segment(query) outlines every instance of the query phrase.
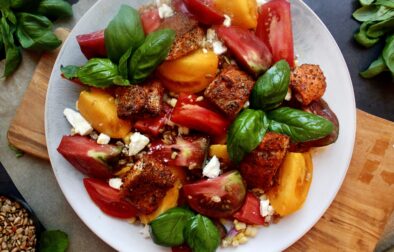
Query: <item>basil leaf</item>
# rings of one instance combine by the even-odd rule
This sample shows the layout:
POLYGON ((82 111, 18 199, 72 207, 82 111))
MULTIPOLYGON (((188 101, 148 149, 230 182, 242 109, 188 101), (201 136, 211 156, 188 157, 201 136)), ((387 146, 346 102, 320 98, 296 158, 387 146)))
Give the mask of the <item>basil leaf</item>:
POLYGON ((314 115, 314 114, 291 108, 287 107, 282 107, 275 110, 271 111, 267 113, 267 117, 271 120, 269 127, 270 130, 278 133, 287 135, 291 137, 294 142, 304 142, 319 139, 324 137, 330 134, 334 130, 334 126, 332 122, 320 116, 314 115))
POLYGON ((128 63, 131 56, 132 56, 133 49, 132 47, 128 49, 124 55, 120 58, 119 63, 119 72, 123 78, 128 78, 128 63))
POLYGON ((87 85, 102 88, 108 87, 112 85, 114 80, 118 75, 118 69, 116 65, 108 59, 93 58, 88 61, 85 65, 81 66, 77 73, 77 78, 83 83, 87 85))
POLYGON ((41 0, 37 8, 37 12, 48 17, 62 18, 67 17, 71 17, 73 14, 71 5, 67 2, 63 0, 41 0))
POLYGON ((184 237, 184 230, 187 223, 194 217, 194 213, 189 210, 182 208, 173 208, 158 216, 155 220, 150 223, 150 230, 151 236, 154 242, 159 245, 171 247, 183 244, 185 240, 184 237))
POLYGON ((118 13, 114 18, 109 24, 105 30, 104 37, 105 35, 105 44, 109 58, 115 63, 118 63, 120 59, 126 52, 130 47, 134 48, 138 48, 144 41, 145 36, 140 17, 138 11, 131 7, 126 5, 122 5, 118 13))
POLYGON ((41 234, 40 243, 40 247, 39 251, 44 252, 63 252, 67 250, 69 244, 68 235, 65 233, 59 230, 54 230, 56 231, 45 231, 41 234))
POLYGON ((6 17, 3 16, 1 19, 0 28, 2 39, 4 45, 6 56, 5 66, 3 76, 6 77, 10 76, 18 67, 20 65, 22 58, 22 56, 19 48, 15 46, 14 41, 13 35, 9 25, 7 22, 6 17))
POLYGON ((359 0, 360 4, 363 6, 367 6, 372 4, 375 0, 359 0))
POLYGON ((392 17, 392 18, 384 20, 378 23, 374 24, 370 26, 369 27, 366 32, 366 35, 371 38, 378 38, 392 31, 394 31, 394 17, 392 17))
POLYGON ((227 146, 229 155, 231 160, 237 163, 241 162, 245 155, 249 153, 257 147, 261 142, 269 126, 269 122, 264 112, 258 110, 246 109, 240 113, 230 127, 227 134, 227 146))
POLYGON ((394 75, 394 34, 393 34, 386 39, 386 44, 383 50, 382 56, 386 65, 394 75))
POLYGON ((186 226, 184 233, 185 238, 189 246, 193 252, 214 252, 218 247, 220 243, 220 235, 218 230, 211 220, 208 218, 199 214, 189 221, 189 222, 186 226))
POLYGON ((371 5, 369 6, 365 6, 358 9, 353 13, 353 18, 360 22, 373 21, 381 21, 385 20, 394 16, 394 11, 391 9, 384 6, 371 5))
POLYGON ((80 67, 72 65, 70 65, 65 67, 61 66, 61 71, 64 77, 71 80, 71 79, 78 78, 78 72, 80 68, 80 67))
POLYGON ((11 6, 11 1, 9 0, 1 0, 0 3, 0 11, 8 10, 11 6))
POLYGON ((373 23, 374 22, 365 22, 363 23, 362 23, 358 31, 355 33, 354 38, 359 44, 364 46, 368 48, 373 46, 374 45, 379 42, 379 38, 370 38, 366 33, 368 29, 373 23))
POLYGON ((252 91, 251 96, 251 107, 255 109, 259 109, 266 110, 275 108, 279 106, 283 101, 287 94, 290 81, 290 67, 286 60, 281 60, 274 65, 262 76, 258 79, 252 91))
POLYGON ((371 78, 376 76, 381 73, 385 71, 388 71, 388 69, 384 61, 382 56, 379 56, 379 58, 372 62, 368 69, 360 73, 360 75, 364 78, 371 78))
POLYGON ((52 50, 60 46, 62 42, 60 41, 52 31, 52 24, 50 20, 44 16, 39 15, 35 15, 28 13, 18 13, 17 17, 18 19, 18 25, 16 34, 23 48, 35 50, 52 50))
POLYGON ((5 57, 5 49, 3 40, 1 30, 0 28, 0 60, 3 60, 5 57))
POLYGON ((123 78, 123 77, 119 75, 115 77, 113 81, 113 84, 121 86, 129 86, 130 84, 130 82, 128 80, 123 78))
POLYGON ((393 8, 394 8, 394 1, 390 0, 376 0, 375 5, 382 5, 386 7, 393 8))
POLYGON ((29 7, 36 1, 34 0, 11 0, 10 2, 9 0, 11 8, 16 8, 29 7))
POLYGON ((165 29, 157 31, 151 33, 147 36, 145 41, 134 53, 129 63, 129 79, 133 82, 141 82, 147 78, 157 67, 160 64, 164 61, 168 54, 171 48, 173 42, 175 38, 175 31, 168 29, 165 29))

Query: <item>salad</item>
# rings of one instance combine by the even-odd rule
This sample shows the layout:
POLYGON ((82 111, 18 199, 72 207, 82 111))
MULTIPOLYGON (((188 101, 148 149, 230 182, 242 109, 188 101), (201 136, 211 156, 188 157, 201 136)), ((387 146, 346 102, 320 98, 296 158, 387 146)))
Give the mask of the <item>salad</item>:
POLYGON ((253 0, 226 1, 174 0, 162 1, 137 9, 123 5, 104 30, 76 36, 81 50, 88 60, 83 66, 61 66, 62 77, 84 87, 80 94, 75 108, 65 108, 64 115, 72 126, 71 134, 62 138, 58 150, 73 166, 87 176, 83 181, 86 190, 94 203, 107 215, 145 225, 154 243, 171 248, 175 251, 190 249, 194 251, 214 251, 220 246, 235 246, 245 243, 258 232, 258 227, 266 227, 301 208, 308 194, 313 172, 311 149, 335 143, 340 127, 334 113, 322 98, 327 85, 323 72, 317 64, 297 64, 294 54, 290 4, 287 0, 273 0, 261 5, 253 0))

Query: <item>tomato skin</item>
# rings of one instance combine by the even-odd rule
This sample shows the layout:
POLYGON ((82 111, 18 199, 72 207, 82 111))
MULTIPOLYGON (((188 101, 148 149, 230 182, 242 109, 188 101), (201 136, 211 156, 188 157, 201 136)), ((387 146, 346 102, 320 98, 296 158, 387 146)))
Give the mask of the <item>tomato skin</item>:
POLYGON ((171 121, 177 124, 215 136, 221 136, 225 134, 229 125, 229 121, 225 119, 222 115, 209 109, 205 101, 201 102, 197 101, 198 96, 181 93, 178 98, 177 104, 176 105, 171 116, 171 121))
POLYGON ((169 118, 172 111, 172 108, 166 104, 164 104, 164 111, 159 116, 151 118, 144 118, 140 119, 135 123, 134 128, 141 132, 142 133, 148 134, 154 136, 158 136, 161 132, 169 118))
POLYGON ((186 7, 194 16, 199 22, 208 25, 218 25, 223 23, 224 19, 224 15, 219 12, 212 7, 212 1, 206 0, 183 0, 186 7))
POLYGON ((135 208, 129 203, 121 197, 120 191, 110 187, 108 184, 103 181, 97 179, 91 178, 84 178, 83 182, 86 189, 93 202, 106 214, 113 217, 125 219, 130 218, 136 216, 137 212, 135 208))
POLYGON ((265 221, 264 217, 261 216, 260 211, 260 202, 258 198, 252 193, 248 192, 245 202, 241 209, 234 214, 233 217, 238 220, 247 224, 258 225, 262 225, 266 222, 265 221))
POLYGON ((261 6, 261 10, 258 19, 258 24, 256 30, 256 34, 270 49, 272 53, 274 62, 284 59, 287 61, 292 69, 295 65, 292 26, 290 4, 287 0, 273 0, 261 6))
POLYGON ((272 55, 269 49, 266 44, 255 35, 252 31, 239 27, 234 26, 228 27, 222 26, 218 26, 216 29, 219 38, 223 40, 231 52, 240 63, 246 68, 253 73, 258 75, 266 71, 273 63, 272 59, 272 55))
POLYGON ((203 215, 214 218, 225 218, 230 217, 238 210, 242 207, 246 194, 246 188, 241 176, 238 171, 231 171, 213 179, 206 179, 190 184, 184 185, 183 189, 190 207, 197 212, 203 215))
POLYGON ((108 165, 105 161, 115 157, 121 153, 121 149, 115 146, 111 145, 100 145, 91 139, 77 135, 72 136, 63 136, 62 140, 57 149, 60 154, 77 169, 84 174, 89 175, 87 176, 103 179, 107 179, 112 177, 112 173, 108 165))
POLYGON ((186 6, 184 0, 172 0, 172 4, 173 10, 174 8, 176 12, 182 13, 190 17, 190 18, 194 18, 194 15, 190 13, 190 12, 186 6))
POLYGON ((171 248, 172 252, 192 252, 192 251, 188 245, 186 244, 184 244, 179 246, 173 247, 171 248))
POLYGON ((161 22, 161 21, 157 7, 152 9, 146 10, 141 13, 140 12, 140 16, 143 27, 145 34, 148 34, 154 31, 160 26, 161 22))
POLYGON ((78 35, 76 38, 82 52, 85 56, 88 59, 95 58, 95 57, 99 58, 103 58, 107 57, 107 53, 105 45, 104 32, 104 30, 100 30, 102 31, 99 31, 87 34, 78 35))

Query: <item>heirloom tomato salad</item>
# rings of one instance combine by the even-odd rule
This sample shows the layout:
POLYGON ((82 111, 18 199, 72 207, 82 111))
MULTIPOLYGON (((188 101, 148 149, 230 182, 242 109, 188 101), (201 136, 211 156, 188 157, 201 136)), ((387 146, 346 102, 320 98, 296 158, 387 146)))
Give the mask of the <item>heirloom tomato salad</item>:
POLYGON ((218 247, 239 246, 255 236, 259 227, 266 227, 301 208, 307 197, 313 174, 311 148, 321 147, 334 143, 338 137, 339 125, 336 116, 322 97, 327 86, 324 74, 318 64, 297 64, 294 52, 290 4, 287 0, 273 0, 263 3, 253 0, 162 0, 137 9, 127 5, 120 6, 118 12, 103 30, 76 36, 81 51, 87 58, 86 64, 79 66, 70 65, 61 67, 62 77, 83 87, 76 104, 76 108, 65 108, 64 115, 72 127, 71 134, 63 137, 57 151, 86 177, 83 182, 87 192, 94 203, 107 215, 145 226, 145 235, 159 245, 170 247, 175 251, 215 251, 218 247))

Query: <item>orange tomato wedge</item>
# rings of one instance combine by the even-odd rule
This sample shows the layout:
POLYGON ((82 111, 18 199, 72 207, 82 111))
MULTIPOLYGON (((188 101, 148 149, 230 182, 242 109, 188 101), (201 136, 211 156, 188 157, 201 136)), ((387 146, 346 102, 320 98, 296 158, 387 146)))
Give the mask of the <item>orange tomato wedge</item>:
POLYGON ((291 214, 301 208, 307 197, 312 179, 313 167, 311 152, 305 153, 289 153, 287 154, 283 163, 280 167, 278 185, 270 190, 267 194, 272 206, 279 215, 284 216, 291 214))
POLYGON ((218 67, 219 59, 217 55, 211 51, 205 52, 198 50, 186 56, 176 60, 164 62, 158 69, 159 76, 162 80, 165 87, 171 91, 179 93, 181 92, 192 93, 196 93, 205 89, 215 77, 218 67))
POLYGON ((218 10, 231 17, 232 21, 232 25, 235 25, 243 28, 250 29, 255 29, 257 26, 257 4, 256 0, 214 0, 214 8, 218 10))

